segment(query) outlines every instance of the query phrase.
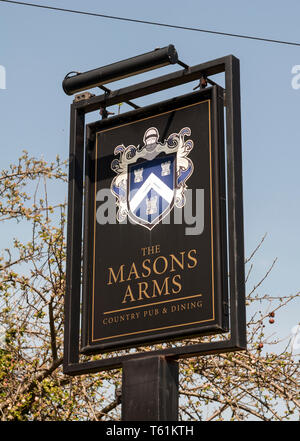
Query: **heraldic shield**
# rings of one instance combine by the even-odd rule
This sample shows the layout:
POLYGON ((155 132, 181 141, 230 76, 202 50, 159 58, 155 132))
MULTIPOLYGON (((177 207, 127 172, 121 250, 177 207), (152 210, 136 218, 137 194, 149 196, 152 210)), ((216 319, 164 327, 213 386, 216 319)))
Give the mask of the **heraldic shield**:
POLYGON ((156 158, 152 160, 140 162, 134 165, 130 165, 128 169, 129 173, 128 188, 128 214, 132 220, 145 226, 151 229, 166 215, 170 212, 174 204, 175 176, 175 155, 171 154, 156 158))
POLYGON ((113 159, 111 167, 118 175, 112 180, 111 191, 116 196, 118 209, 117 218, 119 222, 125 222, 127 215, 132 222, 151 230, 171 211, 174 206, 183 207, 185 203, 185 196, 186 182, 193 171, 193 162, 187 157, 193 146, 193 140, 184 141, 184 137, 191 134, 190 129, 186 127, 178 133, 171 134, 164 143, 158 142, 160 132, 154 127, 150 127, 144 134, 144 145, 140 147, 119 145, 114 150, 115 155, 120 154, 120 159, 113 159))

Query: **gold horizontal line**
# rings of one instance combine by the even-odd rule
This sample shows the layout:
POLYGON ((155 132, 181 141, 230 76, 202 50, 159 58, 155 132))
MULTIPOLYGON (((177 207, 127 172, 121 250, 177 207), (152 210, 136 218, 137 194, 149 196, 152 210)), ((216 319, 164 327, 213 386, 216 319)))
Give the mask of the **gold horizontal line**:
POLYGON ((135 335, 148 332, 157 331, 161 330, 174 328, 176 327, 180 327, 202 323, 212 321, 215 319, 213 318, 209 319, 200 321, 192 322, 181 324, 174 325, 163 327, 147 330, 137 331, 129 333, 116 335, 107 337, 100 338, 92 340, 92 342, 100 341, 105 340, 132 335, 135 335))
POLYGON ((128 310, 139 308, 143 308, 154 305, 162 304, 164 303, 177 301, 194 298, 197 297, 202 297, 202 294, 197 294, 199 295, 195 295, 181 298, 177 299, 166 300, 164 301, 152 303, 145 305, 134 306, 132 307, 116 310, 104 312, 103 314, 107 314, 125 311, 128 310))

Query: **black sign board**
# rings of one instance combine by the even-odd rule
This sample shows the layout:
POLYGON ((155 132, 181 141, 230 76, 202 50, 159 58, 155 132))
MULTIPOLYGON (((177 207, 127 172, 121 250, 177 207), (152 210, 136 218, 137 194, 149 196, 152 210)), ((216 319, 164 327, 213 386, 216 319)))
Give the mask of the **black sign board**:
POLYGON ((84 277, 84 328, 83 352, 90 353, 177 339, 191 336, 224 332, 228 331, 227 293, 225 170, 223 128, 223 102, 215 88, 190 94, 137 111, 128 116, 111 118, 89 126, 95 135, 93 144, 87 151, 86 163, 87 179, 85 228, 84 277))
POLYGON ((81 354, 89 355, 173 340, 187 339, 183 345, 170 344, 148 349, 147 357, 175 361, 181 358, 246 349, 245 281, 244 264, 243 203, 239 59, 230 55, 113 91, 105 90, 104 94, 73 102, 70 109, 70 152, 64 340, 64 373, 71 375, 94 373, 102 370, 121 368, 126 371, 131 364, 146 357, 143 350, 109 354, 95 359, 81 358, 81 354), (130 100, 223 73, 225 90, 209 79, 211 86, 178 98, 140 108, 130 100), (121 102, 130 103, 136 110, 86 124, 86 114, 108 108, 121 102), (190 337, 226 333, 216 338, 202 341, 190 337))

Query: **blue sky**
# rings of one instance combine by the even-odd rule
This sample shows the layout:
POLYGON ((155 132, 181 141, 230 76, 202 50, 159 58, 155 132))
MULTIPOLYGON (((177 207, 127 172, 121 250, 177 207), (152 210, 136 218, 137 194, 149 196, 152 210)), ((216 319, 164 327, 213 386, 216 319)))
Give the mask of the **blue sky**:
MULTIPOLYGON (((1 168, 16 160, 24 148, 32 155, 43 156, 52 161, 58 152, 63 159, 68 157, 69 106, 73 97, 67 97, 62 90, 61 83, 65 74, 72 70, 84 71, 142 53, 171 43, 175 45, 181 59, 190 66, 233 53, 241 61, 241 75, 243 160, 246 256, 250 254, 265 233, 267 237, 254 262, 255 266, 248 289, 263 275, 276 256, 279 260, 260 292, 276 296, 292 294, 300 290, 299 166, 300 162, 300 89, 296 90, 292 87, 292 67, 300 63, 300 47, 282 45, 132 23, 0 3, 0 64, 6 69, 6 90, 0 89, 0 138, 1 168)), ((297 0, 284 2, 267 0, 250 2, 213 0, 209 2, 169 0, 148 2, 134 0, 122 1, 36 0, 34 3, 120 16, 282 40, 300 42, 299 31, 300 4, 297 0)), ((299 300, 278 317, 273 328, 268 330, 286 337, 299 320, 299 300)), ((168 90, 156 98, 163 99, 180 94, 183 88, 168 90)), ((141 105, 156 101, 155 95, 136 100, 141 105)), ((134 82, 132 78, 111 85, 112 89, 134 82)), ((158 71, 142 75, 138 80, 155 76, 158 71)), ((161 73, 167 73, 177 69, 172 66, 161 69, 161 73)), ((192 83, 183 90, 191 90, 196 84, 192 83)), ((1 248, 7 241, 0 239, 1 248)), ((98 119, 97 113, 90 118, 98 119)))

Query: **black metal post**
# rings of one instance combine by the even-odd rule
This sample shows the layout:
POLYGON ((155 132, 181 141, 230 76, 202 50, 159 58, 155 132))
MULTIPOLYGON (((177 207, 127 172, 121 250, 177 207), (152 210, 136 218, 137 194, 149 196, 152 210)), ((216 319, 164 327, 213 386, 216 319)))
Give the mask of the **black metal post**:
POLYGON ((178 374, 179 370, 177 362, 160 356, 153 356, 137 359, 139 360, 130 360, 123 363, 122 400, 122 421, 178 421, 178 374))
POLYGON ((64 362, 65 370, 69 364, 79 362, 79 355, 78 351, 79 341, 80 317, 80 310, 77 306, 80 301, 81 260, 81 240, 77 240, 82 236, 82 210, 83 188, 84 139, 85 117, 84 112, 78 110, 71 104, 70 125, 70 144, 69 167, 69 187, 68 210, 67 246, 66 279, 65 310, 64 362))

